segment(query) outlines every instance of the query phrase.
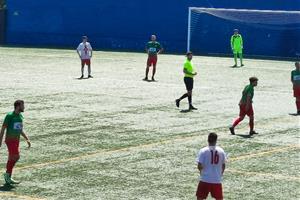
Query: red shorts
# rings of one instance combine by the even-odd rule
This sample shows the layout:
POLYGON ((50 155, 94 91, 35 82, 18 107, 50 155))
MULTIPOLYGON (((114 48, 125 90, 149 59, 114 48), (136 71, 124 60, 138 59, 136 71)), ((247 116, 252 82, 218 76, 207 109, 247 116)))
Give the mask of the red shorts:
POLYGON ((199 198, 206 199, 209 193, 211 193, 211 196, 216 199, 223 199, 222 185, 221 183, 217 184, 212 183, 208 183, 200 181, 198 185, 197 192, 196 191, 196 196, 199 198))
POLYGON ((294 97, 300 98, 300 86, 294 86, 293 89, 294 93, 294 97))
POLYGON ((239 116, 245 116, 245 115, 249 116, 253 116, 254 114, 253 108, 251 103, 249 110, 248 108, 248 111, 246 111, 246 104, 241 104, 240 107, 240 112, 239 116))
POLYGON ((81 61, 82 65, 90 65, 91 62, 90 59, 82 59, 81 61))
POLYGON ((147 61, 147 65, 148 67, 152 65, 155 67, 157 63, 157 56, 156 55, 154 56, 149 56, 147 61))
POLYGON ((9 156, 12 156, 19 155, 19 140, 17 139, 6 139, 5 142, 7 146, 8 150, 9 156))

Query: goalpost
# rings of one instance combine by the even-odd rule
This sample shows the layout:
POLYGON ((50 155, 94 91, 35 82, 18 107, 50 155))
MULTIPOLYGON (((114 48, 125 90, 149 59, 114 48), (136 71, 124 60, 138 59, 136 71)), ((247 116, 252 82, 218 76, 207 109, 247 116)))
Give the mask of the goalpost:
MULTIPOLYGON (((200 30, 199 26, 209 27, 211 22, 212 24, 215 21, 219 22, 220 28, 220 36, 224 35, 223 29, 229 28, 229 25, 225 25, 228 23, 232 26, 234 23, 237 27, 244 26, 256 28, 260 28, 263 30, 269 29, 270 30, 286 31, 287 30, 291 31, 295 30, 299 36, 300 26, 300 11, 291 11, 269 10, 261 10, 239 9, 212 8, 194 7, 189 7, 188 12, 188 21, 187 44, 187 51, 193 50, 192 45, 195 44, 191 42, 195 36, 199 35, 196 31, 203 33, 211 30, 202 29, 200 30), (223 24, 220 23, 220 19, 221 20, 223 24)), ((298 41, 300 49, 300 35, 298 41)), ((205 38, 202 39, 205 40, 205 38)))

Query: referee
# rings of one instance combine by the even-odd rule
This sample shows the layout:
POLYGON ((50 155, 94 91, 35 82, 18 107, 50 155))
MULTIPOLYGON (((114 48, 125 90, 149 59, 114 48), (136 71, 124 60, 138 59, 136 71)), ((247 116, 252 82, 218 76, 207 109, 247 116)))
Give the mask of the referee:
POLYGON ((187 58, 186 62, 185 60, 183 71, 185 75, 184 76, 184 81, 186 88, 187 92, 178 99, 175 100, 177 108, 178 107, 180 106, 180 101, 185 98, 188 97, 189 106, 189 110, 198 110, 192 104, 192 93, 194 80, 193 77, 198 74, 196 72, 192 62, 191 61, 193 57, 193 56, 192 52, 187 52, 186 56, 187 58))

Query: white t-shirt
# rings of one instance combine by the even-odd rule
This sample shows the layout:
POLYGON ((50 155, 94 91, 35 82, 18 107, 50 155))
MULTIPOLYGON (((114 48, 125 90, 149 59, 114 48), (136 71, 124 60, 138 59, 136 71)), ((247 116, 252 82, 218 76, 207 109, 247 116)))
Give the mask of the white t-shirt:
POLYGON ((226 161, 226 155, 224 151, 221 147, 215 146, 207 146, 209 147, 205 147, 200 150, 196 159, 197 164, 200 163, 203 167, 203 168, 200 175, 200 180, 207 183, 221 183, 222 179, 222 166, 226 161))
POLYGON ((84 42, 80 43, 78 47, 77 46, 77 50, 81 53, 80 54, 81 59, 89 59, 91 58, 91 54, 92 48, 89 42, 83 43, 84 42))

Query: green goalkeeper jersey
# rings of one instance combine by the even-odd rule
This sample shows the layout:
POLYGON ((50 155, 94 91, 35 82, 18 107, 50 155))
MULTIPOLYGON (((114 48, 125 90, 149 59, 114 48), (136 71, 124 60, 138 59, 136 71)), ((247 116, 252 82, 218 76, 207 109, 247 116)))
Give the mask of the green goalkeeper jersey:
POLYGON ((234 34, 233 36, 232 34, 231 41, 231 48, 235 50, 239 50, 243 48, 243 40, 241 35, 239 34, 234 34))

